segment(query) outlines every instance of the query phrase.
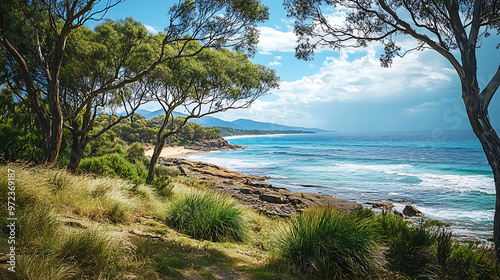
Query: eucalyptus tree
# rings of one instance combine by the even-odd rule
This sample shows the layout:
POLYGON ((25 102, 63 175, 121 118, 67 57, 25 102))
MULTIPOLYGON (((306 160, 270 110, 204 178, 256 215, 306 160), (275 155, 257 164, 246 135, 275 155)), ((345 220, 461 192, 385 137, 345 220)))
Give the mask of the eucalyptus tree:
MULTIPOLYGON (((259 97, 268 93, 271 89, 279 87, 279 78, 275 75, 275 71, 260 65, 255 65, 249 61, 247 55, 230 51, 226 49, 215 50, 206 49, 195 57, 172 61, 160 67, 151 75, 148 84, 148 90, 151 95, 151 99, 156 100, 162 107, 165 113, 165 117, 158 131, 155 148, 150 162, 148 174, 148 181, 154 179, 156 164, 167 139, 180 131, 190 119, 197 118, 231 109, 247 108, 259 97), (183 109, 188 115, 180 121, 176 121, 173 115, 174 111, 183 109)), ((188 47, 198 49, 197 43, 193 43, 188 47)))
POLYGON ((89 142, 103 134, 121 121, 131 116, 139 106, 146 102, 146 92, 142 84, 142 79, 124 86, 116 90, 112 90, 95 95, 94 91, 106 86, 117 74, 133 76, 155 60, 155 47, 161 43, 161 35, 155 35, 149 34, 143 25, 129 18, 119 21, 108 21, 95 27, 94 31, 83 27, 72 33, 68 40, 65 59, 63 61, 61 73, 61 108, 64 119, 64 125, 71 133, 71 149, 68 169, 75 172, 81 160, 86 146, 89 142), (105 110, 122 111, 121 115, 97 130, 94 125, 96 117, 105 110))
MULTIPOLYGON (((23 90, 40 123, 43 135, 42 162, 48 166, 53 166, 57 159, 61 145, 64 119, 61 108, 60 74, 70 34, 91 20, 101 20, 108 10, 124 1, 122 0, 37 0, 33 1, 23 0, 1 0, 0 5, 0 43, 9 59, 15 62, 15 70, 20 76, 23 83, 23 90)), ((166 28, 161 41, 156 47, 157 56, 155 60, 134 73, 125 71, 121 68, 110 76, 108 81, 88 94, 87 99, 93 99, 100 94, 119 89, 140 79, 161 64, 174 59, 195 55, 205 48, 214 47, 230 47, 242 51, 253 52, 257 43, 258 33, 255 28, 257 23, 268 19, 268 9, 261 5, 259 0, 178 0, 168 11, 168 19, 165 24, 166 28), (201 42, 199 49, 186 52, 186 47, 192 40, 201 42)), ((85 107, 89 101, 85 100, 80 107, 85 107)))
POLYGON ((490 103, 500 84, 500 65, 488 83, 482 89, 479 84, 477 70, 479 66, 476 55, 476 50, 481 47, 481 40, 493 32, 498 34, 500 30, 500 1, 495 0, 351 0, 285 0, 284 4, 289 16, 295 18, 295 32, 298 37, 298 45, 296 49, 296 57, 309 60, 317 49, 325 47, 339 50, 345 47, 366 47, 369 42, 380 42, 384 47, 385 52, 380 58, 382 67, 390 67, 394 57, 411 50, 403 50, 397 43, 397 38, 402 36, 415 38, 416 44, 415 50, 432 49, 448 60, 455 70, 461 82, 461 93, 472 129, 482 145, 484 152, 493 172, 496 190, 496 201, 494 221, 494 240, 498 258, 500 245, 500 140, 490 121, 488 111, 490 103), (345 14, 345 20, 338 25, 329 19, 329 12, 333 9, 342 9, 345 14))

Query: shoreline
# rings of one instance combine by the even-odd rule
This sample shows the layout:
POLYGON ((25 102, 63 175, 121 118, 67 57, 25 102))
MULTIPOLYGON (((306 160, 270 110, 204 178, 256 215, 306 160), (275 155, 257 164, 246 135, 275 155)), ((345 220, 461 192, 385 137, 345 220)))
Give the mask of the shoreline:
MULTIPOLYGON (((185 148, 185 146, 178 146, 174 147, 168 146, 170 147, 164 147, 161 152, 159 157, 162 158, 175 158, 190 154, 195 154, 205 152, 205 151, 189 149, 185 148)), ((154 146, 153 148, 145 149, 145 156, 152 158, 151 157, 154 151, 154 146)))

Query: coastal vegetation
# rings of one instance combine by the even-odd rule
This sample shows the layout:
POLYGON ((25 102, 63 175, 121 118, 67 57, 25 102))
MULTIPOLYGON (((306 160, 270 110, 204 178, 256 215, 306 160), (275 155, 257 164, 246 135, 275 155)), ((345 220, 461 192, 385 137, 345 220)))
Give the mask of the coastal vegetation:
MULTIPOLYGON (((298 215, 287 218, 278 218, 259 213, 216 191, 206 182, 169 175, 161 188, 153 184, 138 183, 115 176, 77 175, 63 170, 17 164, 9 164, 0 166, 1 172, 15 169, 18 206, 18 263, 15 274, 0 268, 0 276, 9 279, 111 279, 136 276, 151 279, 180 279, 194 277, 213 280, 215 276, 263 279, 389 279, 500 279, 500 268, 492 250, 473 243, 453 240, 449 231, 431 223, 414 223, 392 214, 376 214, 368 209, 359 209, 350 213, 340 212, 333 208, 311 208, 298 215), (208 216, 218 218, 204 219, 208 216)), ((6 220, 2 219, 1 250, 6 249, 6 220)), ((7 185, 5 177, 0 179, 0 195, 5 199, 7 185)), ((5 205, 0 209, 4 218, 8 212, 5 205)))

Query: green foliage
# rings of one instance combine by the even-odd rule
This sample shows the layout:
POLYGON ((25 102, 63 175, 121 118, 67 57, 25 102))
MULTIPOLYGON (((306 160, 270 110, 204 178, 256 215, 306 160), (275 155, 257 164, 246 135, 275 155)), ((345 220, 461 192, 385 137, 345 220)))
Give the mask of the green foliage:
POLYGON ((125 155, 126 151, 125 149, 126 143, 111 132, 112 133, 107 133, 96 139, 88 144, 84 153, 84 157, 99 157, 112 154, 116 154, 125 155))
POLYGON ((81 161, 80 166, 80 170, 83 171, 91 172, 97 175, 109 175, 114 176, 120 178, 125 178, 133 181, 136 183, 145 183, 145 178, 138 175, 137 170, 134 164, 129 162, 125 157, 120 154, 111 154, 97 157, 85 158, 81 161))
POLYGON ((379 224, 379 230, 389 249, 387 255, 391 270, 400 271, 413 276, 421 275, 425 274, 429 266, 433 261, 433 247, 437 240, 438 233, 432 231, 428 231, 421 223, 415 227, 411 226, 402 218, 394 215, 380 215, 377 220, 379 224))
POLYGON ((126 157, 130 160, 135 160, 142 161, 143 157, 145 156, 144 153, 144 147, 142 144, 138 143, 134 143, 126 149, 126 157))
POLYGON ((288 228, 281 237, 280 252, 281 256, 290 263, 293 269, 297 272, 321 279, 365 279, 382 271, 385 265, 380 241, 371 219, 362 219, 357 214, 349 215, 337 212, 334 208, 312 208, 305 211, 291 220, 288 228))
POLYGON ((460 245, 452 241, 451 232, 442 231, 439 235, 437 241, 437 262, 432 268, 432 273, 435 279, 446 279, 499 279, 500 267, 492 251, 487 248, 474 245, 460 245))
POLYGON ((5 88, 1 88, 0 99, 0 160, 14 161, 18 159, 28 161, 39 162, 41 157, 42 135, 40 128, 35 120, 35 116, 28 106, 28 103, 26 99, 15 98, 14 91, 4 87, 5 88))
POLYGON ((243 240, 246 234, 246 228, 244 224, 243 212, 234 200, 225 195, 208 192, 200 194, 196 193, 188 195, 175 201, 167 213, 166 223, 180 232, 196 238, 212 241, 217 241, 232 240, 239 241, 243 240))

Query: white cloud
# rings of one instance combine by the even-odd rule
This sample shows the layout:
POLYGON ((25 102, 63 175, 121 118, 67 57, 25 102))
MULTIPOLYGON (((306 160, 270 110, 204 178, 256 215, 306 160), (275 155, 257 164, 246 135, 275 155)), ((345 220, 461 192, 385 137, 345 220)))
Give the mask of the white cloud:
POLYGON ((283 65, 281 63, 277 61, 272 61, 274 62, 270 62, 269 65, 272 66, 278 66, 283 65))
MULTIPOLYGON (((328 57, 316 74, 304 77, 295 81, 282 81, 279 90, 272 91, 274 98, 269 101, 258 100, 249 110, 228 112, 220 115, 225 119, 250 118, 255 120, 276 122, 291 125, 303 125, 308 124, 314 126, 314 121, 326 117, 316 114, 318 108, 327 104, 338 105, 343 104, 347 107, 370 103, 374 106, 378 104, 400 104, 401 100, 424 99, 432 100, 437 93, 447 90, 454 85, 456 74, 446 61, 432 51, 414 52, 408 54, 403 58, 396 58, 391 68, 381 68, 375 48, 365 53, 344 53, 337 57, 328 57)), ((418 101, 422 104, 411 107, 400 107, 407 112, 424 113, 424 110, 438 107, 437 102, 426 102, 418 101)))
POLYGON ((149 25, 144 24, 144 26, 149 33, 156 34, 158 33, 158 30, 153 27, 149 25))
POLYGON ((296 45, 296 38, 293 31, 289 31, 285 32, 269 27, 259 27, 260 34, 259 39, 258 49, 261 54, 270 54, 274 51, 287 52, 293 52, 296 45))
POLYGON ((275 60, 280 60, 283 58, 280 56, 275 56, 275 60))

